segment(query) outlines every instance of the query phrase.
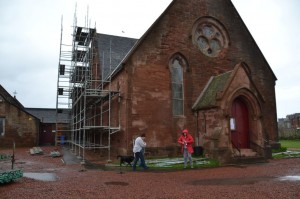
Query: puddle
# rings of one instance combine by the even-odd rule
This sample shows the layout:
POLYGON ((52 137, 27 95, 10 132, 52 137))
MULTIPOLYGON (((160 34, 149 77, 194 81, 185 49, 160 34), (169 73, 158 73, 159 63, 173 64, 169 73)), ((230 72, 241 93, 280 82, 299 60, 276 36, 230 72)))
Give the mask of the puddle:
POLYGON ((113 181, 109 182, 105 182, 106 185, 114 185, 125 186, 129 185, 129 183, 116 181, 113 181))
POLYGON ((23 173, 23 177, 25 177, 37 180, 46 181, 55 181, 57 180, 57 176, 53 173, 23 173))
MULTIPOLYGON (((240 178, 233 178, 215 179, 208 179, 198 180, 192 181, 186 184, 195 185, 249 185, 264 181, 275 179, 275 177, 270 177, 264 176, 266 177, 258 177, 240 178)), ((300 176, 284 176, 284 177, 277 178, 282 181, 300 181, 300 176)))
POLYGON ((230 185, 249 185, 257 183, 263 181, 267 181, 273 179, 272 177, 252 177, 250 178, 234 178, 216 179, 210 179, 196 180, 188 183, 188 184, 193 185, 230 185))
POLYGON ((283 176, 285 177, 280 177, 279 180, 284 181, 300 181, 300 176, 283 176))

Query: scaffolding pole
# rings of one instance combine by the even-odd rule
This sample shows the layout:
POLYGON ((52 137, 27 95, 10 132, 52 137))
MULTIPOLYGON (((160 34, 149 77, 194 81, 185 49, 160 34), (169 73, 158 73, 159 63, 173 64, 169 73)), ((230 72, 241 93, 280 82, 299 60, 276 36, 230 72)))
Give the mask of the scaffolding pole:
MULTIPOLYGON (((112 117, 119 117, 119 114, 112 115, 113 99, 118 103, 119 92, 112 89, 111 82, 111 77, 103 79, 103 68, 101 72, 100 66, 104 68, 104 61, 99 60, 97 41, 97 34, 95 28, 83 27, 77 26, 76 14, 74 20, 72 38, 72 45, 63 45, 61 39, 60 46, 60 53, 58 77, 57 88, 57 119, 59 116, 58 112, 62 107, 69 110, 71 114, 69 125, 69 129, 64 131, 68 132, 68 142, 73 152, 82 159, 84 165, 86 158, 86 150, 93 149, 94 151, 99 150, 107 150, 108 156, 107 160, 111 162, 111 135, 120 131, 120 118, 114 118, 117 123, 112 123, 112 117)), ((57 121, 56 136, 56 144, 60 144, 59 137, 61 136, 57 121)), ((109 67, 111 72, 111 57, 109 67)), ((61 30, 61 38, 62 38, 63 27, 61 30)), ((110 42, 110 55, 111 53, 111 40, 110 42)))

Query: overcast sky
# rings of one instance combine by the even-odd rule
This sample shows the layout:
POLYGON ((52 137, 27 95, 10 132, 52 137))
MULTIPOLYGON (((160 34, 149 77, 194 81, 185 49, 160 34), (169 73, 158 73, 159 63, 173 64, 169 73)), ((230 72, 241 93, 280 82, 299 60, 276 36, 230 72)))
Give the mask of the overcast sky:
MULTIPOLYGON (((61 28, 61 21, 63 21, 63 43, 71 44, 71 35, 75 9, 77 18, 77 25, 82 26, 86 25, 97 28, 97 32, 135 38, 140 38, 142 35, 169 4, 172 0, 78 0, 77 5, 75 0, 0 0, 0 7, 0 58, 1 62, 0 83, 13 97, 15 90, 17 99, 26 107, 35 108, 56 108, 57 76, 61 28)), ((300 47, 300 26, 298 21, 300 17, 300 0, 233 0, 232 1, 277 77, 276 88, 277 110, 278 117, 282 118, 289 114, 300 113, 300 47)))

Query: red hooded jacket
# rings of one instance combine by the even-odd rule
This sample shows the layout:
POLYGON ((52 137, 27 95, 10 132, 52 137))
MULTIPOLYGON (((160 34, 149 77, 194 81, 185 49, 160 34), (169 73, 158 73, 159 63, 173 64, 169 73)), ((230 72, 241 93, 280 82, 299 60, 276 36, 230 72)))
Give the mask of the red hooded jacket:
POLYGON ((187 129, 185 129, 182 131, 182 135, 178 138, 178 143, 181 144, 182 148, 182 153, 185 145, 185 143, 188 151, 190 151, 188 152, 192 154, 194 151, 192 145, 194 142, 194 141, 193 137, 189 134, 187 129), (186 135, 186 136, 184 135, 185 133, 186 135))

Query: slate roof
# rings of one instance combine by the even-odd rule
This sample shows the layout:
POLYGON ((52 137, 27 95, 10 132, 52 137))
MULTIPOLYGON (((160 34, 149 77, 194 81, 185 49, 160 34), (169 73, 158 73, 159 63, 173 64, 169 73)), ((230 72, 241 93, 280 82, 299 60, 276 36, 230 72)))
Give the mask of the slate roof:
POLYGON ((220 92, 224 90, 226 83, 230 77, 230 76, 232 73, 232 71, 230 71, 220 75, 211 77, 205 88, 198 98, 193 106, 193 110, 205 109, 215 107, 217 106, 217 102, 216 99, 218 92, 220 92))
MULTIPOLYGON (((42 123, 56 123, 56 109, 46 108, 26 108, 26 111, 31 114, 38 118, 39 118, 42 123)), ((70 110, 68 109, 62 109, 62 113, 59 113, 58 119, 58 123, 68 123, 70 119, 70 110)))
POLYGON ((103 79, 105 79, 121 62, 134 45, 138 40, 138 39, 117 36, 104 34, 97 34, 97 40, 98 52, 100 59, 100 64, 103 68, 103 79))

